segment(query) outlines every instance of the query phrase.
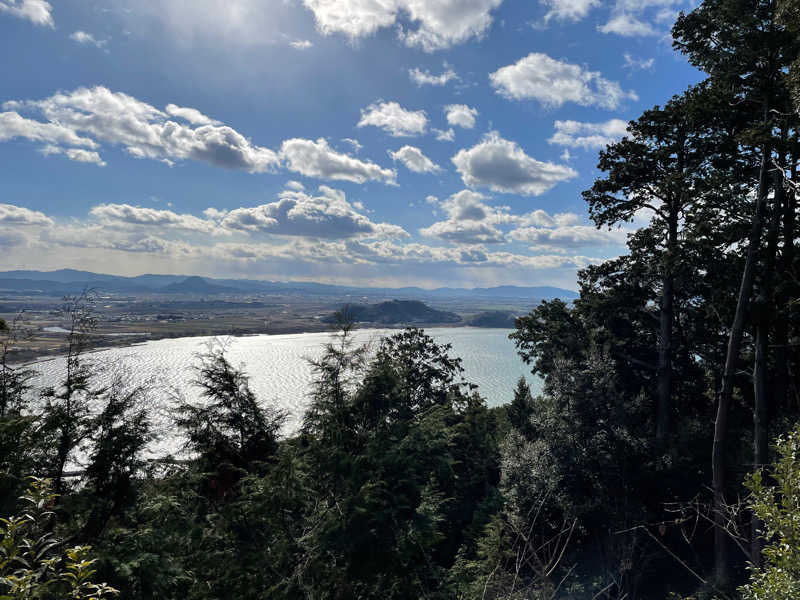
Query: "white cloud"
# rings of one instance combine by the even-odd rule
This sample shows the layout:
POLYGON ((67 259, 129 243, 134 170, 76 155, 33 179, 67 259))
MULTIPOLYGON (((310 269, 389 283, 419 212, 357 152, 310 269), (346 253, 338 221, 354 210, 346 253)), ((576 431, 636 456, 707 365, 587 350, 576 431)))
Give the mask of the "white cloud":
POLYGON ((369 218, 359 213, 355 209, 346 199, 344 192, 320 185, 318 196, 312 196, 301 191, 285 190, 279 196, 279 201, 251 208, 240 208, 228 212, 221 222, 222 227, 232 230, 245 231, 251 233, 267 233, 279 235, 337 239, 357 236, 378 237, 409 237, 401 227, 384 223, 380 224, 373 223, 369 218))
POLYGON ((459 244, 489 244, 501 243, 505 241, 505 234, 496 226, 502 223, 507 223, 511 217, 504 208, 491 207, 485 203, 486 197, 482 194, 469 190, 462 190, 440 203, 440 207, 444 210, 448 218, 420 230, 420 234, 426 237, 433 237, 459 244))
POLYGON ((54 28, 54 21, 51 13, 52 7, 46 0, 5 0, 0 2, 0 14, 5 13, 15 17, 28 20, 36 25, 54 28))
POLYGON ((406 145, 395 152, 389 151, 389 154, 393 160, 402 162, 409 170, 419 173, 435 173, 443 170, 420 151, 420 149, 412 146, 406 145))
POLYGON ((77 148, 69 148, 64 151, 64 154, 71 160, 75 162, 80 162, 94 164, 103 167, 107 164, 101 157, 98 152, 77 148))
POLYGON ((445 65, 445 69, 441 74, 437 75, 431 74, 427 69, 423 71, 418 68, 413 68, 408 71, 410 79, 419 86, 427 85, 436 86, 445 86, 449 81, 458 79, 458 76, 455 71, 445 65))
POLYGON ((80 44, 85 45, 92 45, 98 48, 102 48, 108 44, 108 40, 99 40, 95 38, 92 34, 82 31, 76 31, 68 37, 74 41, 80 44))
POLYGON ((171 116, 181 118, 195 125, 222 125, 222 123, 210 118, 194 108, 182 107, 170 103, 165 108, 166 113, 171 116))
POLYGON ((599 31, 606 34, 614 34, 627 37, 642 36, 652 36, 663 35, 667 33, 663 28, 656 27, 653 23, 669 24, 674 21, 677 16, 676 7, 680 5, 693 5, 685 0, 616 0, 609 19, 604 25, 598 26, 599 31))
POLYGON ((165 229, 176 229, 190 232, 207 233, 213 233, 216 229, 215 223, 187 214, 178 214, 172 211, 133 206, 128 204, 103 204, 93 207, 90 211, 90 215, 106 226, 127 228, 131 226, 154 227, 165 229))
POLYGON ((73 128, 54 122, 45 123, 25 118, 15 111, 0 112, 0 143, 17 138, 24 138, 32 141, 92 148, 98 147, 97 143, 92 139, 79 135, 73 128))
POLYGON ((532 53, 513 64, 501 68, 490 74, 490 80, 498 94, 513 100, 536 100, 546 107, 555 108, 567 102, 573 102, 582 106, 596 106, 608 109, 616 109, 624 99, 638 100, 638 96, 633 91, 624 91, 618 83, 604 78, 599 72, 586 70, 581 66, 554 59, 542 53, 532 53))
POLYGON ((628 37, 657 35, 656 30, 649 24, 628 13, 623 13, 613 17, 605 24, 598 27, 599 31, 606 34, 613 33, 619 35, 628 37))
POLYGON ((295 40, 289 43, 294 48, 300 50, 304 50, 309 49, 313 47, 313 43, 309 40, 295 40))
POLYGON ((395 137, 405 137, 421 135, 425 133, 428 121, 424 110, 413 111, 404 109, 396 102, 382 102, 372 104, 361 111, 361 118, 357 127, 373 126, 378 127, 395 137))
POLYGON ((534 196, 545 193, 559 183, 576 177, 578 173, 568 166, 539 161, 528 156, 518 144, 501 138, 497 132, 491 132, 485 136, 481 142, 469 149, 461 149, 452 159, 465 184, 471 187, 485 187, 495 191, 534 196))
POLYGON ((359 152, 363 147, 361 143, 356 139, 350 138, 342 138, 341 142, 342 141, 352 146, 354 152, 359 152))
POLYGON ((380 29, 398 25, 400 38, 408 45, 418 47, 429 52, 446 48, 474 37, 481 37, 492 23, 491 11, 501 4, 503 0, 303 0, 306 7, 313 12, 319 31, 326 35, 341 33, 353 40, 371 35, 380 29))
POLYGON ((519 228, 510 232, 510 238, 530 245, 532 250, 538 251, 547 250, 565 250, 585 247, 610 246, 620 246, 625 244, 627 232, 621 229, 609 231, 599 230, 592 226, 582 225, 575 225, 550 228, 519 228))
POLYGON ((343 180, 361 184, 373 180, 391 184, 395 183, 397 173, 393 170, 383 168, 372 162, 360 160, 332 149, 323 137, 315 141, 295 138, 283 142, 280 155, 289 170, 300 173, 305 176, 336 180, 343 180))
POLYGON ((446 116, 448 124, 470 129, 474 128, 478 114, 478 110, 463 104, 452 104, 445 107, 446 116))
POLYGON ((72 148, 64 149, 53 144, 48 144, 39 150, 43 156, 60 155, 65 155, 70 161, 94 164, 103 167, 107 165, 98 152, 87 150, 80 148, 72 148))
POLYGON ((286 188, 291 190, 298 191, 304 191, 305 187, 302 183, 294 180, 289 180, 285 185, 286 188))
POLYGON ((554 122, 555 134, 547 140, 549 143, 573 148, 594 149, 600 149, 617 141, 627 134, 627 122, 619 119, 612 119, 606 122, 594 123, 580 122, 572 120, 558 120, 554 122))
POLYGON ((419 231, 423 236, 436 238, 460 244, 473 244, 502 243, 506 241, 506 236, 500 228, 502 226, 524 227, 533 225, 547 227, 554 227, 559 224, 572 224, 573 218, 577 219, 577 215, 563 214, 552 217, 542 209, 520 215, 512 214, 507 206, 489 206, 486 195, 470 190, 462 190, 440 203, 436 197, 428 196, 427 202, 442 209, 447 214, 447 218, 419 231))
MULTIPOLYGON (((96 148, 99 142, 123 146, 133 157, 170 161, 189 159, 208 163, 220 167, 258 173, 274 171, 280 162, 276 153, 267 148, 254 145, 240 133, 224 125, 206 124, 195 127, 169 119, 169 114, 161 111, 124 93, 115 93, 103 87, 77 89, 67 93, 58 93, 42 101, 7 102, 3 105, 6 110, 25 109, 40 112, 48 122, 44 123, 21 118, 17 112, 0 113, 0 140, 16 137, 26 137, 32 140, 96 148)), ((184 119, 191 118, 197 119, 199 112, 170 105, 172 112, 184 119)))
POLYGON ((505 235, 494 226, 486 222, 474 220, 462 221, 447 220, 438 222, 420 230, 421 235, 428 237, 433 237, 458 244, 493 244, 505 242, 505 235))
POLYGON ((8 204, 0 204, 0 225, 23 226, 53 226, 53 221, 42 212, 31 210, 27 208, 8 204))
POLYGON ((633 57, 628 53, 624 53, 624 63, 623 68, 634 70, 652 70, 654 66, 655 60, 654 58, 644 59, 638 59, 633 57))
POLYGON ((447 130, 443 130, 432 128, 432 131, 435 135, 437 141, 442 141, 453 142, 455 138, 455 132, 452 127, 447 130))
POLYGON ((550 9, 544 17, 545 23, 551 20, 576 22, 586 17, 591 9, 600 5, 599 0, 540 0, 541 3, 550 9))

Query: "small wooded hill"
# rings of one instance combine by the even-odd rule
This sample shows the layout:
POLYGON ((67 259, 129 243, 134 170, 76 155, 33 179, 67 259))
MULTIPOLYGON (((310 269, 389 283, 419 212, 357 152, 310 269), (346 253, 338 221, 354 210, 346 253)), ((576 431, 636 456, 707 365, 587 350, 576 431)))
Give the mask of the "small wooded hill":
POLYGON ((165 293, 180 294, 204 295, 234 293, 236 289, 211 283, 203 278, 195 276, 191 276, 184 279, 183 281, 172 283, 164 287, 161 291, 165 293))
MULTIPOLYGON (((455 313, 434 309, 419 301, 392 300, 372 305, 348 304, 342 307, 341 312, 345 314, 347 319, 357 322, 364 322, 384 324, 428 324, 457 323, 461 321, 461 317, 455 313)), ((333 313, 323 319, 324 322, 333 323, 337 321, 337 314, 333 313)))
POLYGON ((473 327, 494 328, 506 328, 510 329, 515 327, 515 320, 516 316, 514 313, 506 311, 486 311, 475 315, 467 319, 466 324, 473 327))

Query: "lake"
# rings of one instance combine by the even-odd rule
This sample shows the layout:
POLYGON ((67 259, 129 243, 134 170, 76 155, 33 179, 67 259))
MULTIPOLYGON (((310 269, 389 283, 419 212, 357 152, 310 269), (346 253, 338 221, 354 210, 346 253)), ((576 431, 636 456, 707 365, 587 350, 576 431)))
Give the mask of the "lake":
MULTIPOLYGON (((307 359, 320 357, 325 343, 331 339, 329 333, 302 333, 282 335, 260 335, 224 338, 227 356, 231 363, 242 367, 250 377, 251 387, 261 402, 280 406, 290 414, 285 433, 296 431, 308 401, 308 393, 313 375, 307 359)), ((108 373, 99 379, 109 381, 115 368, 123 367, 129 381, 134 384, 146 383, 156 401, 154 409, 162 413, 158 421, 164 425, 162 438, 156 446, 174 452, 174 444, 170 439, 168 402, 158 400, 170 397, 168 390, 180 390, 188 400, 199 397, 197 390, 191 383, 197 353, 202 351, 216 338, 192 337, 152 341, 128 347, 103 350, 90 354, 91 360, 111 366, 108 373)), ((455 328, 432 328, 425 331, 439 343, 451 343, 450 355, 462 358, 465 380, 478 385, 478 391, 491 407, 511 401, 519 377, 525 377, 535 393, 540 387, 540 383, 516 354, 515 347, 508 337, 511 329, 455 328)), ((41 360, 33 365, 40 375, 34 383, 38 386, 55 385, 64 374, 64 358, 41 360)), ((355 339, 359 342, 374 342, 384 335, 393 333, 398 330, 366 329, 355 331, 355 339)))

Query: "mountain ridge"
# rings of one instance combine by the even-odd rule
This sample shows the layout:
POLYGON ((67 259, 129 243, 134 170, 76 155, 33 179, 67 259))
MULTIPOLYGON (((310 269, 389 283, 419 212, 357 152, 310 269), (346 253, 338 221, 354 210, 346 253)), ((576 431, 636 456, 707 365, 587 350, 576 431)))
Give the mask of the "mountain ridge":
POLYGON ((200 277, 194 276, 145 274, 134 276, 120 276, 70 269, 61 269, 53 271, 19 270, 0 272, 0 291, 37 291, 41 293, 74 292, 86 287, 94 287, 101 291, 137 294, 153 293, 157 294, 202 293, 277 293, 310 295, 315 296, 352 295, 404 297, 457 298, 482 297, 491 298, 540 299, 561 298, 568 301, 578 297, 577 292, 552 286, 503 286, 468 288, 445 287, 430 289, 413 286, 393 288, 340 285, 301 281, 281 281, 200 277), (187 279, 196 282, 201 279, 209 288, 223 288, 215 291, 187 291, 191 286, 182 285, 187 279))

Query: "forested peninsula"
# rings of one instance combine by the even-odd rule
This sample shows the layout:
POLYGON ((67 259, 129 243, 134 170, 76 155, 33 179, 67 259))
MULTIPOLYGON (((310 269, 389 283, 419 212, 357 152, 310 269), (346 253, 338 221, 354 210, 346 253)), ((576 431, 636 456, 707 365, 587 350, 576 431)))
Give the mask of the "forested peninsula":
POLYGON ((646 217, 648 223, 629 236, 626 255, 581 270, 575 301, 547 300, 516 321, 511 340, 544 389, 534 396, 524 381, 508 393, 509 405, 490 409, 462 374, 461 361, 418 329, 400 330, 369 349, 354 344, 346 314, 315 367, 315 383, 300 432, 283 435, 284 414, 251 391, 246 375, 218 347, 199 357, 194 375, 205 402, 155 396, 147 386, 130 386, 122 368, 111 384, 98 384, 99 366, 88 353, 93 329, 91 294, 69 299, 64 308, 69 330, 66 378, 54 389, 31 389, 33 370, 8 364, 8 351, 24 330, 24 319, 1 324, 0 412, 0 598, 249 599, 651 599, 655 598, 776 600, 800 597, 800 257, 796 251, 800 137, 800 0, 706 0, 676 20, 672 46, 706 75, 706 79, 630 121, 627 136, 599 153, 599 177, 583 195, 592 220, 603 229, 646 217), (180 456, 153 456, 146 450, 155 437, 154 411, 168 409, 186 444, 180 456))

